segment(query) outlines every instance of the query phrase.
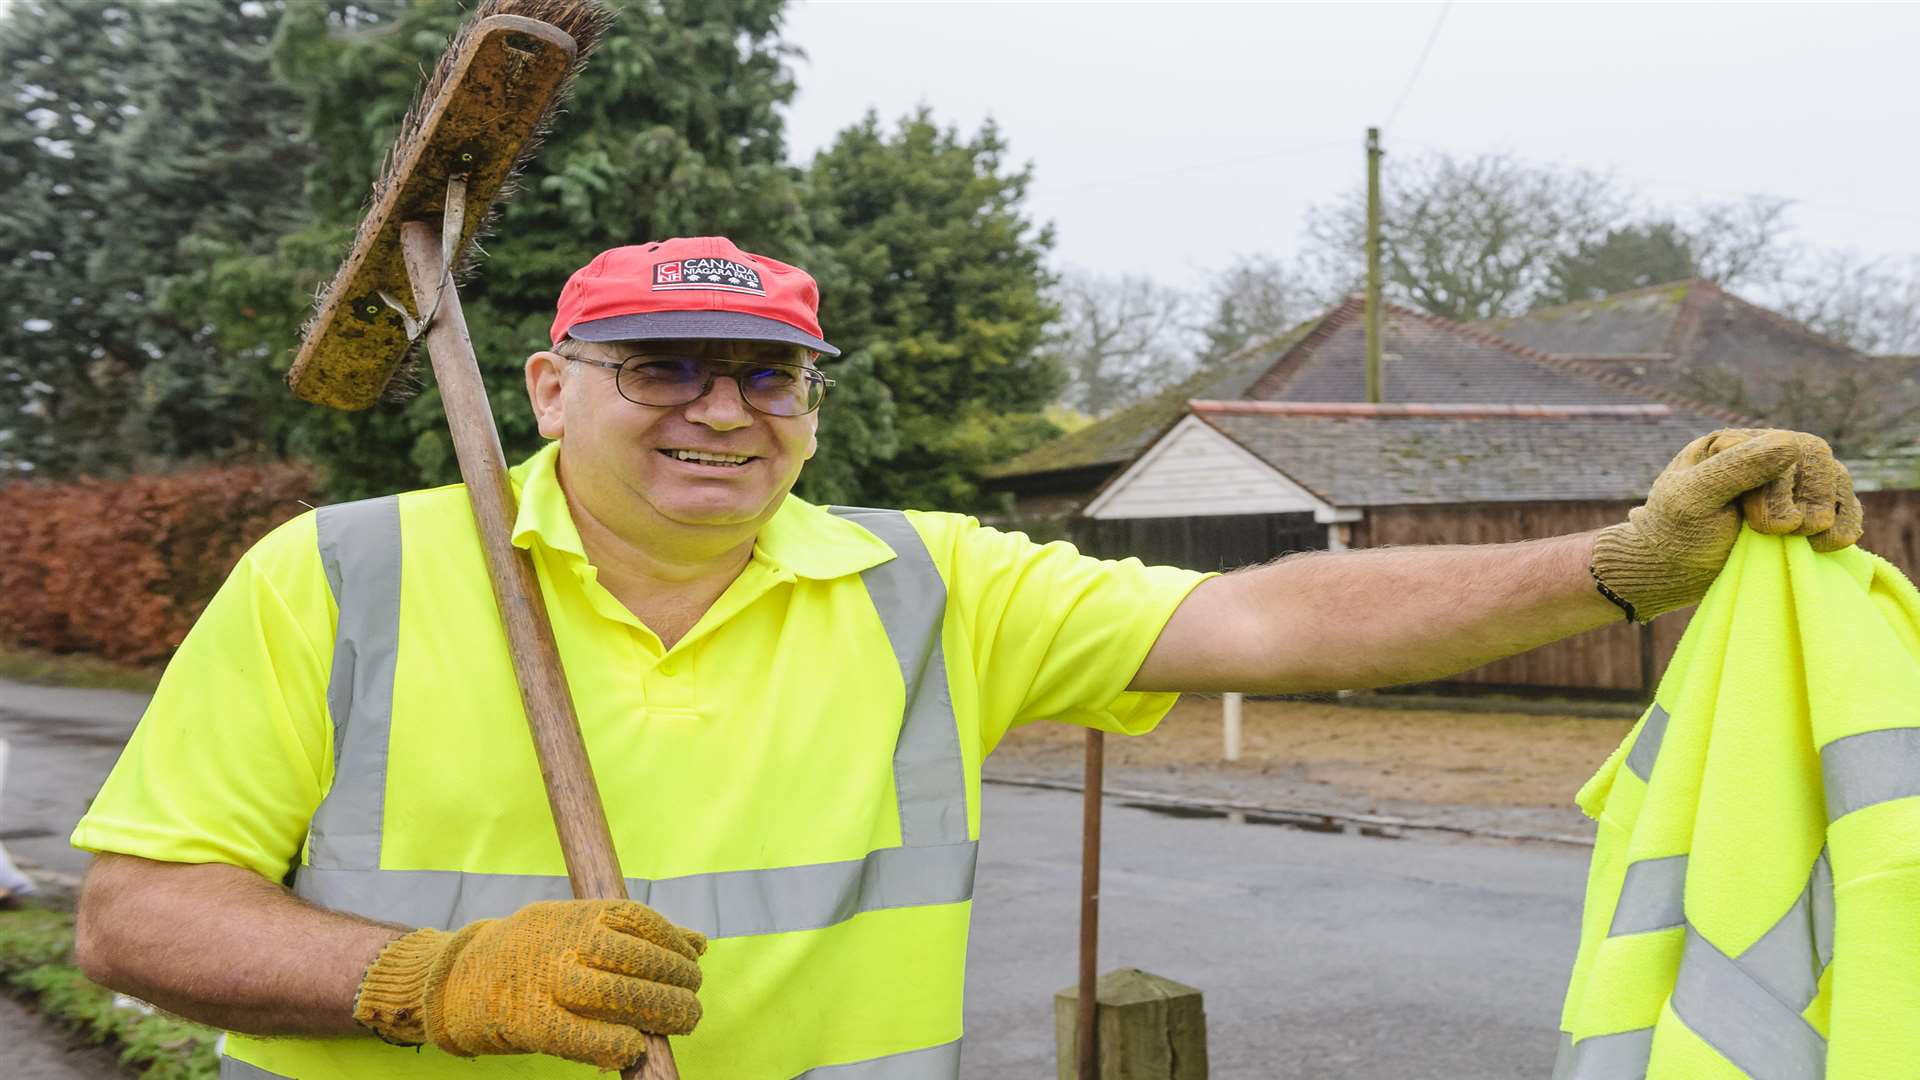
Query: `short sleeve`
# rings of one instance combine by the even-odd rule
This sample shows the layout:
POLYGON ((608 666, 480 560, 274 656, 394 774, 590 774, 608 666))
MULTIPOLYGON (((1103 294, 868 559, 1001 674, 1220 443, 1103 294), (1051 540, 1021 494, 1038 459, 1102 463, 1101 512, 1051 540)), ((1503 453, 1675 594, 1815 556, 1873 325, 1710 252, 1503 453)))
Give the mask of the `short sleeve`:
POLYGON ((313 813, 321 799, 332 767, 326 692, 333 612, 331 597, 317 551, 314 517, 310 512, 276 529, 242 558, 179 647, 124 751, 70 839, 75 847, 171 862, 233 864, 279 881, 297 860, 313 813))
POLYGON ((1023 534, 999 531, 958 515, 911 513, 910 518, 928 541, 948 586, 948 624, 966 644, 979 692, 982 748, 990 750, 1011 727, 1040 720, 1062 721, 1130 735, 1150 731, 1178 699, 1175 693, 1133 693, 1126 689, 1176 608, 1199 582, 1213 575, 1166 566, 1147 566, 1137 559, 1105 560, 1088 557, 1066 542, 1036 544, 1023 534))

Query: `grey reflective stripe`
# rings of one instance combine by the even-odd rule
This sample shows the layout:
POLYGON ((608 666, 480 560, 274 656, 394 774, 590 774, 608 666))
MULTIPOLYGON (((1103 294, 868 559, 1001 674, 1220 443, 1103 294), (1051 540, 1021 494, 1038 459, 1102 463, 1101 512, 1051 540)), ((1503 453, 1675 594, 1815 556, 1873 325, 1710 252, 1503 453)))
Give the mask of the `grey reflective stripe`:
POLYGON ((316 514, 319 552, 339 612, 328 693, 328 707, 334 723, 334 784, 311 821, 309 862, 320 866, 373 869, 379 866, 386 772, 399 625, 401 538, 397 496, 323 507, 316 514))
POLYGON ((1551 1080, 1643 1080, 1648 1070, 1654 1028, 1649 1027, 1613 1034, 1591 1036, 1575 1043, 1564 1032, 1551 1080))
POLYGON ((968 839, 965 772, 945 668, 942 633, 947 589, 922 539, 901 511, 835 507, 831 512, 872 532, 895 552, 896 559, 865 570, 861 576, 883 624, 903 673, 906 708, 893 762, 903 842, 907 846, 960 843, 968 839))
POLYGON ((218 1076, 220 1080, 259 1080, 259 1078, 273 1078, 273 1080, 295 1080, 265 1070, 246 1062, 224 1056, 220 1058, 218 1076))
POLYGON ((1817 962, 1822 971, 1831 964, 1833 955, 1834 919, 1834 884, 1828 851, 1823 848, 1810 877, 1811 913, 1817 962))
POLYGON ((1890 800, 1920 796, 1920 728, 1908 727, 1867 732, 1834 740, 1820 750, 1828 817, 1831 823, 1856 810, 1890 800))
MULTIPOLYGON (((860 913, 893 908, 947 904, 970 900, 978 844, 968 843, 935 847, 881 849, 860 860, 746 871, 723 872, 657 880, 627 878, 629 896, 651 906, 675 922, 715 939, 808 930, 839 924, 860 913)), ((571 897, 566 877, 409 870, 365 871, 302 867, 300 895, 324 907, 354 911, 406 925, 456 928, 476 919, 504 916, 533 901, 571 897)))
POLYGON ((1617 936, 1671 928, 1685 924, 1684 897, 1687 855, 1641 860, 1628 866, 1608 936, 1617 936))
POLYGON ((1689 927, 1675 988, 1669 1003, 1675 1015, 1692 1031, 1753 1080, 1819 1080, 1825 1073, 1826 1042, 1798 1011, 1781 1002, 1744 969, 1689 927))
POLYGON ((1651 708, 1641 729, 1626 759, 1626 767, 1643 781, 1650 781, 1651 774, 1667 729, 1670 717, 1666 710, 1656 702, 1651 708))
MULTIPOLYGON (((939 638, 946 592, 923 541, 897 510, 847 512, 896 551, 896 559, 869 569, 862 577, 901 664, 908 699, 894 757, 904 845, 840 862, 705 874, 655 881, 628 879, 629 893, 678 922, 717 938, 810 930, 841 923, 863 912, 970 900, 978 845, 968 840, 965 775, 939 638)), ((454 928, 476 919, 507 914, 530 902, 570 896, 565 877, 432 871, 383 871, 378 868, 399 619, 400 527, 396 497, 325 508, 319 514, 320 550, 341 613, 330 702, 337 720, 335 781, 315 815, 309 864, 297 869, 294 891, 317 904, 408 925, 454 928)))
POLYGON ((1739 966, 1780 1001, 1801 1012, 1817 996, 1817 983, 1830 955, 1832 881, 1825 850, 1817 857, 1807 885, 1788 911, 1761 937, 1739 955, 1739 966), (1824 951, 1819 944, 1823 936, 1828 943, 1824 951))
POLYGON ((796 1076, 793 1080, 954 1080, 959 1074, 961 1042, 955 1041, 937 1046, 895 1054, 859 1062, 813 1068, 796 1076))

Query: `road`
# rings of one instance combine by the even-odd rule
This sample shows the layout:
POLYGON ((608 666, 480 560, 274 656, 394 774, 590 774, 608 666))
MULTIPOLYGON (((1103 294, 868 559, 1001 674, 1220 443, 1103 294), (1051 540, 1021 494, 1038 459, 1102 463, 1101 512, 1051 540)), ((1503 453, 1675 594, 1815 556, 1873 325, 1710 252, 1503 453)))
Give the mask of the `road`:
MULTIPOLYGON (((1198 987, 1205 993, 1212 1077, 1228 1080, 1323 1080, 1496 1080, 1543 1077, 1551 1070, 1558 1005, 1575 946, 1587 851, 1576 847, 1423 837, 1391 839, 1184 816, 1110 803, 1106 815, 1101 970, 1134 966, 1198 987)), ((984 795, 985 826, 968 972, 965 1080, 1054 1076, 1052 994, 1076 979, 1079 799, 1075 794, 990 785, 984 795)), ((0 681, 0 736, 13 746, 0 827, 16 857, 72 875, 84 868, 85 857, 63 843, 138 714, 141 699, 133 694, 45 689, 0 681)))

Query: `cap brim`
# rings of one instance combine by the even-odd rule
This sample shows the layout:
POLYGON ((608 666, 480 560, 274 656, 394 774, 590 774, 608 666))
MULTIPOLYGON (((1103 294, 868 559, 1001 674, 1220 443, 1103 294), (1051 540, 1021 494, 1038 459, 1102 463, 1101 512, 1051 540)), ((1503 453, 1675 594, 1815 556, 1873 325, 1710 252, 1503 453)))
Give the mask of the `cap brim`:
POLYGON ((840 356, 839 350, 823 340, 781 321, 747 313, 722 311, 670 311, 613 316, 576 324, 567 330, 567 336, 580 340, 595 342, 674 339, 711 339, 764 341, 798 345, 830 357, 840 356))

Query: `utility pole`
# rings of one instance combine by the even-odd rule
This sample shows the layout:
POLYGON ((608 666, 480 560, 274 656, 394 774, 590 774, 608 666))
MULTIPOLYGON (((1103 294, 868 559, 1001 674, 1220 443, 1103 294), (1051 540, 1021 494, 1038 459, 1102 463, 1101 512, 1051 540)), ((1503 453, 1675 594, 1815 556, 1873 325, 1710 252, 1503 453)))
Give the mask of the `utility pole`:
POLYGON ((1367 272, 1365 299, 1365 375, 1367 402, 1376 404, 1382 402, 1382 328, 1380 252, 1381 232, 1380 160, 1383 155, 1380 145, 1380 128, 1368 127, 1366 140, 1367 178, 1366 258, 1367 272))

